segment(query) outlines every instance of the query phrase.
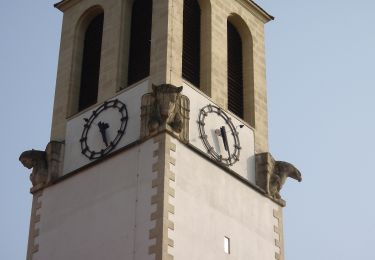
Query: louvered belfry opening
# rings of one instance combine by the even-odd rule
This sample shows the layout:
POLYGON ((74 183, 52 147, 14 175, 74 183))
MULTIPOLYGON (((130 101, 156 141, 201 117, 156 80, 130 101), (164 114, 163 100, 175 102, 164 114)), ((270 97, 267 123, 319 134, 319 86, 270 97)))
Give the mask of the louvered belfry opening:
POLYGON ((200 40, 201 16, 201 12, 199 4, 197 0, 184 0, 183 15, 183 42, 182 73, 182 77, 190 82, 195 86, 199 88, 200 84, 200 40))
POLYGON ((228 57, 228 109, 235 114, 241 118, 245 117, 244 116, 243 101, 243 64, 242 45, 242 41, 240 35, 234 26, 228 21, 227 25, 228 57))
POLYGON ((80 111, 96 103, 97 102, 99 79, 101 52, 103 30, 104 12, 94 17, 88 26, 85 33, 84 40, 83 55, 81 73, 81 78, 79 99, 79 103, 78 107, 79 111, 80 111))
POLYGON ((129 52, 128 75, 128 85, 135 83, 149 76, 150 72, 150 62, 151 40, 152 16, 152 0, 135 0, 133 4, 132 12, 131 25, 130 48, 129 52))

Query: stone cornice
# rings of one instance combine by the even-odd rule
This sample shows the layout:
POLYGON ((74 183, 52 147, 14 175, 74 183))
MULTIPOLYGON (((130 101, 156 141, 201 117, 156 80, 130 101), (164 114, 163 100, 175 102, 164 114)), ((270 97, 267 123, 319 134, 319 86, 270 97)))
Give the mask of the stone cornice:
POLYGON ((63 12, 65 11, 72 6, 79 2, 81 0, 63 0, 59 2, 55 4, 54 3, 54 7, 58 9, 63 12))
POLYGON ((238 2, 244 6, 246 8, 260 19, 265 23, 270 22, 268 21, 274 20, 274 17, 266 12, 266 11, 253 1, 251 0, 238 0, 238 2))
MULTIPOLYGON (((259 18, 265 23, 270 22, 268 21, 274 20, 274 17, 268 13, 262 8, 252 0, 239 0, 239 2, 249 9, 250 6, 251 11, 259 18)), ((81 0, 63 0, 53 5, 53 6, 63 12, 81 0)))
POLYGON ((57 178, 52 182, 44 186, 43 189, 56 184, 74 176, 84 170, 92 167, 121 153, 145 142, 150 139, 154 138, 159 135, 165 134, 175 138, 179 143, 185 146, 200 156, 204 159, 214 164, 223 170, 227 173, 241 182, 258 193, 269 199, 280 206, 285 208, 286 204, 285 201, 273 199, 272 197, 268 196, 266 191, 262 188, 251 182, 221 163, 213 160, 205 153, 189 143, 185 143, 175 137, 173 133, 167 130, 165 130, 154 134, 144 139, 135 141, 111 153, 103 158, 94 161, 75 170, 57 178))

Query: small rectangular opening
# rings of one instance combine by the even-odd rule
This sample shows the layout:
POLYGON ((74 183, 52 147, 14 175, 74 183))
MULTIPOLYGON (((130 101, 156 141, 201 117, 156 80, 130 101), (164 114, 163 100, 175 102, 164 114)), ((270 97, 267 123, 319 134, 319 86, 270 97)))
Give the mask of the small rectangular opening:
POLYGON ((230 239, 228 237, 224 237, 224 251, 226 254, 230 254, 230 239))

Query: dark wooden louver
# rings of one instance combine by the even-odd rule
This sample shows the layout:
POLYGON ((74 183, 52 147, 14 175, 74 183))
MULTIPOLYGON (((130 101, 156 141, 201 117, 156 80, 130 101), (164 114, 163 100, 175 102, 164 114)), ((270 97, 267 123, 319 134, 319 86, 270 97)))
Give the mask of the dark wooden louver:
POLYGON ((128 71, 128 85, 135 83, 149 76, 150 72, 150 61, 151 39, 152 17, 152 0, 135 0, 133 4, 132 12, 130 44, 129 56, 128 71))
POLYGON ((80 111, 96 103, 98 94, 99 75, 100 69, 101 51, 103 28, 104 15, 105 14, 101 13, 94 18, 89 24, 85 33, 83 54, 81 74, 81 79, 79 99, 79 104, 78 109, 80 111))
POLYGON ((238 32, 234 26, 229 22, 227 23, 228 33, 227 37, 228 45, 228 109, 235 114, 241 118, 243 118, 243 66, 242 45, 242 41, 240 36, 238 32))
POLYGON ((199 88, 200 84, 200 40, 201 14, 200 7, 197 0, 184 0, 183 19, 183 52, 182 63, 182 77, 184 78, 199 88))

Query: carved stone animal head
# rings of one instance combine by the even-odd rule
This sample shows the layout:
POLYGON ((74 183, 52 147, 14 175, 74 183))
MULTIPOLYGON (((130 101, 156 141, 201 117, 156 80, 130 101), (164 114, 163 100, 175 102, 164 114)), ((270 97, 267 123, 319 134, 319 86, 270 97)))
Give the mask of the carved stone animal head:
POLYGON ((46 156, 46 152, 42 151, 33 150, 29 150, 22 153, 19 158, 20 161, 26 168, 31 169, 32 167, 32 172, 30 175, 30 179, 33 185, 35 186, 37 185, 46 183, 47 179, 48 172, 47 165, 46 156))
POLYGON ((40 162, 45 162, 45 153, 44 151, 30 150, 29 150, 22 153, 19 158, 20 161, 23 165, 24 166, 29 169, 36 167, 40 165, 40 162))
POLYGON ((300 172, 295 166, 290 163, 282 161, 276 161, 275 167, 275 171, 276 169, 278 175, 283 178, 285 175, 285 177, 289 177, 294 179, 300 182, 302 181, 302 176, 300 172), (283 174, 284 176, 282 176, 283 174))
POLYGON ((153 85, 152 87, 153 91, 153 95, 156 101, 159 106, 161 116, 163 121, 167 119, 170 115, 174 113, 178 100, 178 98, 183 88, 181 87, 176 87, 172 85, 166 84, 164 84, 159 86, 153 85))

